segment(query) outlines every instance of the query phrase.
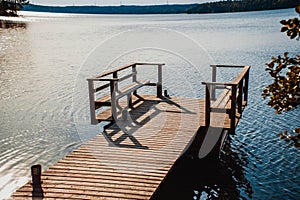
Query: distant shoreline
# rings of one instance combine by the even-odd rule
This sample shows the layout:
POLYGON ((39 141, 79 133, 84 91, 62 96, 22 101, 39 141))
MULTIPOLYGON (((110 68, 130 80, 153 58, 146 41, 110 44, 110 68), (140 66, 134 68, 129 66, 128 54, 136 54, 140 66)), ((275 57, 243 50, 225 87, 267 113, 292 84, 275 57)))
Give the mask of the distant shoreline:
POLYGON ((167 4, 163 5, 132 5, 110 6, 48 6, 29 4, 29 5, 24 6, 23 12, 24 11, 49 12, 60 13, 67 13, 90 14, 179 14, 186 13, 192 8, 200 4, 177 4, 171 5, 167 4))
POLYGON ((132 5, 110 6, 48 6, 31 4, 25 5, 23 11, 45 12, 60 13, 86 14, 200 14, 217 13, 240 12, 254 11, 267 10, 273 10, 278 9, 291 8, 296 7, 293 5, 289 5, 277 7, 267 7, 265 8, 261 7, 258 9, 234 9, 236 10, 229 9, 231 5, 230 3, 226 3, 226 6, 223 6, 222 9, 215 9, 223 2, 218 2, 214 3, 194 4, 176 4, 170 5, 172 4, 154 5, 132 5), (207 5, 210 5, 208 9, 207 5))

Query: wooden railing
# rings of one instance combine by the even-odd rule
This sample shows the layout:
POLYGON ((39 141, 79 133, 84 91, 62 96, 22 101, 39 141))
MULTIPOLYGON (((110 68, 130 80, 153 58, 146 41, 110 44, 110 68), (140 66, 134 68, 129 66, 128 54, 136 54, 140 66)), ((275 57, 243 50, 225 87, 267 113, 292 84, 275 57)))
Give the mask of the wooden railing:
POLYGON ((205 104, 205 126, 208 127, 210 126, 210 120, 212 111, 213 112, 225 113, 229 115, 230 123, 230 129, 234 130, 236 126, 236 120, 237 114, 241 115, 244 108, 247 105, 248 95, 249 76, 250 66, 240 66, 218 65, 211 65, 212 69, 212 82, 202 82, 202 84, 206 85, 205 104), (217 82, 216 77, 217 72, 217 68, 241 68, 242 70, 235 79, 231 82, 217 82), (216 89, 222 89, 225 91, 216 98, 216 89))
POLYGON ((131 99, 132 94, 137 96, 137 89, 145 85, 150 86, 157 86, 157 96, 160 97, 162 96, 162 69, 163 63, 133 63, 121 67, 110 70, 99 75, 88 79, 89 92, 90 108, 91 124, 96 124, 102 121, 113 121, 113 115, 118 113, 117 109, 121 107, 118 104, 118 100, 126 95, 129 108, 132 104, 131 99), (153 66, 157 65, 157 82, 152 82, 149 80, 139 80, 137 74, 138 76, 137 66, 146 66, 144 65, 153 66), (96 110, 104 106, 108 106, 111 107, 111 111, 110 116, 101 118, 101 114, 96 114, 96 110), (125 80, 131 78, 131 83, 124 86, 120 89, 120 83, 125 80), (103 82, 105 83, 95 87, 95 82, 103 82), (108 93, 103 90, 109 88, 110 92, 104 96, 103 94, 108 93), (129 74, 125 69, 131 68, 131 72, 129 74), (98 98, 96 95, 100 93, 102 97, 98 98), (120 72, 124 72, 124 73, 120 75, 120 72), (124 75, 125 71, 128 74, 124 75))

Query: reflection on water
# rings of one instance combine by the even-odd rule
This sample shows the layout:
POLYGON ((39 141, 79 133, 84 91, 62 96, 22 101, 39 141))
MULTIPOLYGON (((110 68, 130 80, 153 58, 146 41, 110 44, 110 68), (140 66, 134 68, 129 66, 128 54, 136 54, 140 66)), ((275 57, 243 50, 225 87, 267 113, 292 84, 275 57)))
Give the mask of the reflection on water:
MULTIPOLYGON (((88 97, 86 75, 80 68, 91 51, 108 38, 121 32, 144 27, 165 28, 182 32, 203 46, 216 64, 252 65, 250 77, 249 101, 239 125, 221 162, 207 164, 186 158, 180 161, 176 169, 177 177, 170 175, 172 184, 164 187, 167 192, 163 195, 173 195, 175 199, 298 199, 300 192, 300 149, 295 149, 292 144, 278 140, 277 132, 284 129, 289 130, 300 126, 299 109, 279 116, 274 115, 274 111, 266 106, 266 102, 260 96, 262 88, 270 81, 263 64, 270 61, 271 57, 288 50, 292 56, 299 52, 299 43, 289 40, 280 31, 280 20, 297 16, 292 8, 286 10, 204 15, 154 15, 130 16, 108 15, 78 15, 28 13, 19 23, 15 20, 8 22, 1 21, 0 38, 0 198, 7 196, 14 189, 28 180, 31 165, 39 163, 46 169, 79 145, 82 139, 86 140, 97 134, 99 127, 92 126, 88 129, 81 130, 86 138, 79 137, 73 120, 74 112, 79 113, 77 123, 89 122, 87 101, 88 97), (76 89, 85 95, 77 96, 78 106, 73 109, 73 99, 76 89), (73 91, 74 82, 82 82, 83 84, 73 91)), ((174 70, 165 71, 164 81, 172 85, 174 70)), ((232 74, 220 71, 217 81, 229 80, 232 74)), ((192 76, 187 78, 196 90, 202 81, 192 76)), ((84 69, 100 73, 106 67, 96 62, 93 69, 84 69)), ((140 61, 149 60, 158 58, 149 56, 148 51, 142 51, 140 61)), ((205 73, 210 74, 209 65, 196 66, 205 73)), ((180 62, 176 72, 185 76, 180 62)), ((167 60, 164 54, 160 54, 160 60, 167 60)), ((186 90, 182 90, 173 94, 184 94, 186 90)), ((210 61, 206 58, 202 58, 206 62, 210 61)))
POLYGON ((205 159, 201 160, 184 157, 177 162, 172 171, 167 177, 167 178, 152 198, 153 200, 168 199, 189 199, 193 200, 220 199, 252 199, 252 188, 250 183, 247 179, 244 172, 244 167, 247 162, 247 159, 242 160, 239 154, 231 150, 230 141, 231 141, 230 136, 224 147, 220 160, 215 160, 205 159))
MULTIPOLYGON (((15 189, 28 179, 30 166, 39 163, 43 165, 44 169, 56 162, 59 157, 63 157, 66 153, 75 148, 80 142, 73 127, 68 106, 70 107, 70 103, 66 103, 70 96, 72 87, 59 80, 59 84, 54 87, 56 81, 52 82, 50 77, 58 77, 62 75, 61 71, 52 69, 55 58, 50 62, 40 56, 39 53, 47 49, 47 44, 43 47, 46 42, 42 34, 34 35, 38 32, 28 25, 29 22, 22 21, 12 18, 12 21, 1 21, 0 36, 0 174, 0 199, 7 197, 15 189)), ((65 69, 61 61, 56 68, 61 69, 65 69)))
POLYGON ((0 19, 0 28, 7 29, 23 28, 26 28, 27 24, 26 22, 15 21, 11 21, 3 20, 0 19))

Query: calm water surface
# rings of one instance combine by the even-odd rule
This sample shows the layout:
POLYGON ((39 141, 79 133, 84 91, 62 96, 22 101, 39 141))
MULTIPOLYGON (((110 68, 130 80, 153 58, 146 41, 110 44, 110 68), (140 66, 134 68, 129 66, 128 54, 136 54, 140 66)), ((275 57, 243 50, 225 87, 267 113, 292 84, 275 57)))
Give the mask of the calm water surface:
MULTIPOLYGON (((179 32, 200 45, 205 53, 201 63, 196 68, 202 78, 207 80, 210 72, 208 64, 213 63, 251 65, 249 104, 236 131, 229 141, 227 150, 228 154, 220 166, 213 170, 208 166, 197 163, 191 163, 193 167, 187 173, 184 169, 179 176, 183 177, 176 187, 183 199, 300 199, 300 152, 292 144, 278 139, 277 131, 285 129, 290 130, 300 125, 299 109, 279 116, 274 115, 274 110, 266 106, 266 102, 260 96, 262 89, 270 80, 264 69, 264 63, 270 61, 271 57, 288 51, 293 55, 299 52, 299 42, 290 40, 281 33, 279 21, 296 15, 293 9, 283 10, 226 14, 194 15, 142 15, 138 16, 114 15, 78 15, 35 13, 25 12, 22 19, 1 18, 0 29, 0 172, 0 198, 8 197, 11 192, 29 179, 29 167, 39 162, 45 168, 52 165, 82 143, 98 133, 94 128, 86 128, 89 123, 86 85, 85 79, 91 70, 101 73, 104 68, 95 63, 93 69, 83 67, 91 51, 113 35, 130 30, 150 28, 162 28, 179 32), (198 172, 203 170, 210 171, 205 174, 198 172)), ((140 60, 153 61, 155 52, 145 51, 136 54, 140 60)), ((159 54, 162 61, 186 64, 179 60, 174 60, 170 54, 159 54)), ((196 84, 197 75, 192 75, 188 78, 193 88, 201 88, 200 79, 196 84)), ((220 80, 230 78, 232 74, 221 70, 220 80)), ((173 78, 165 72, 165 81, 171 83, 173 78)), ((178 89, 174 94, 185 94, 185 88, 178 89)), ((121 59, 115 63, 122 63, 129 60, 121 59)), ((181 74, 179 66, 175 71, 181 74)), ((137 38, 141 36, 137 30, 137 38)), ((203 94, 201 89, 199 94, 203 94)))

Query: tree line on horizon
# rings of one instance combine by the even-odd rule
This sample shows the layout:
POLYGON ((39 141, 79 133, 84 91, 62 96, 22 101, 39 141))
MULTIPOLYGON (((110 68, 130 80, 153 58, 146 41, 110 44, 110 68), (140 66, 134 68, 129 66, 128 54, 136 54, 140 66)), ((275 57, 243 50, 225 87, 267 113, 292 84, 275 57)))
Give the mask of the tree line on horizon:
POLYGON ((159 14, 192 13, 213 13, 236 12, 248 11, 269 10, 274 9, 293 8, 300 5, 300 0, 226 0, 200 4, 170 5, 162 5, 140 6, 125 5, 121 6, 68 6, 62 7, 48 6, 44 6, 29 4, 29 0, 0 0, 0 15, 9 16, 17 16, 17 11, 22 10, 24 5, 27 5, 24 10, 32 11, 51 12, 81 13, 106 14, 159 14))
POLYGON ((226 0, 228 1, 223 1, 211 2, 197 5, 188 10, 188 13, 215 13, 234 12, 250 11, 269 10, 276 9, 293 8, 299 5, 300 5, 300 0, 226 0))

